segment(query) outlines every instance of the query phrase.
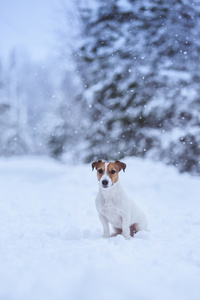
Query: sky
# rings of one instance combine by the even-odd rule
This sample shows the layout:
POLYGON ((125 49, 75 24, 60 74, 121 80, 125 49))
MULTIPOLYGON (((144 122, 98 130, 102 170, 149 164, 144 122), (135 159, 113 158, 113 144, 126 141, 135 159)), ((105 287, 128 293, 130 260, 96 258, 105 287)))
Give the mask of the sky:
POLYGON ((55 14, 59 1, 53 0, 0 0, 0 59, 6 60, 10 52, 14 48, 21 48, 27 50, 28 52, 34 60, 42 60, 48 56, 54 47, 56 23, 55 14))

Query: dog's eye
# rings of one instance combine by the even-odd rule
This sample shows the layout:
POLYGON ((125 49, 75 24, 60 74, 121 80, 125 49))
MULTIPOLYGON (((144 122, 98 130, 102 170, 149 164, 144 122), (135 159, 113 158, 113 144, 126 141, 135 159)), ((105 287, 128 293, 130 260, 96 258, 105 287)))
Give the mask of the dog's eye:
POLYGON ((111 170, 111 174, 115 174, 117 172, 115 170, 111 170))
POLYGON ((98 171, 99 174, 102 174, 103 172, 102 168, 101 170, 100 168, 98 171))

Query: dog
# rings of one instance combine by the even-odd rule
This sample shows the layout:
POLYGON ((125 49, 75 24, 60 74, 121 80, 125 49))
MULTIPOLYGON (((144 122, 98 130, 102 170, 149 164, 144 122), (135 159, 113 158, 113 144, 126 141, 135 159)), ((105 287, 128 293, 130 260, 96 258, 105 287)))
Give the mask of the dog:
POLYGON ((123 169, 124 173, 126 168, 126 164, 120 161, 110 162, 103 162, 101 159, 92 163, 92 170, 97 169, 97 176, 99 184, 99 191, 96 198, 96 207, 100 221, 101 221, 103 229, 103 237, 108 238, 112 236, 116 236, 121 233, 127 241, 136 233, 141 230, 147 230, 148 225, 146 216, 142 211, 126 194, 122 188, 119 182, 119 172, 123 169), (110 232, 109 223, 113 226, 114 234, 111 235, 110 232))

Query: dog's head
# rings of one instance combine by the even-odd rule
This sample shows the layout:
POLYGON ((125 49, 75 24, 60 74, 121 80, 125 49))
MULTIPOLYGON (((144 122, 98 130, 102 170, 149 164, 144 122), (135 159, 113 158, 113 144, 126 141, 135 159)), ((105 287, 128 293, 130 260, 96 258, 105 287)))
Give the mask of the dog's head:
POLYGON ((99 160, 92 163, 92 170, 94 170, 94 167, 97 171, 97 177, 101 188, 105 188, 105 189, 110 187, 115 183, 118 181, 118 173, 123 169, 124 172, 126 168, 126 164, 122 162, 118 161, 112 162, 104 162, 100 160, 99 160))

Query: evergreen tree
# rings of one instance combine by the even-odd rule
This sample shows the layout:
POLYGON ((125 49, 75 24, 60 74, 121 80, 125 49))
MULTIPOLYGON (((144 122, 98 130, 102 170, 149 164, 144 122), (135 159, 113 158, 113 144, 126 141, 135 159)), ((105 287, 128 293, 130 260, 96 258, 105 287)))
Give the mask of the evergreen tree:
POLYGON ((70 153, 71 156, 76 156, 77 161, 77 146, 80 151, 80 137, 82 134, 81 116, 83 119, 83 114, 80 108, 79 103, 74 102, 74 98, 73 93, 75 93, 75 88, 71 74, 66 72, 62 79, 58 89, 47 110, 44 118, 41 122, 40 126, 41 130, 41 138, 43 135, 46 150, 49 155, 55 158, 60 158, 65 153, 70 153))
POLYGON ((41 80, 41 76, 37 75, 40 79, 39 83, 35 81, 36 67, 30 62, 27 54, 18 50, 13 50, 10 55, 8 66, 5 66, 2 74, 2 87, 0 90, 0 155, 8 156, 13 155, 20 155, 40 152, 39 146, 35 144, 36 138, 36 124, 41 114, 41 107, 44 106, 46 98, 43 92, 47 84, 41 80))
POLYGON ((28 153, 28 148, 25 142, 24 143, 24 138, 20 129, 19 124, 16 120, 14 116, 15 116, 15 112, 14 111, 8 103, 4 102, 0 102, 0 155, 7 156, 17 155, 21 155, 27 153, 28 153))
POLYGON ((76 54, 79 73, 83 82, 84 92, 81 99, 86 107, 92 126, 88 126, 87 131, 88 149, 86 157, 87 162, 97 158, 116 159, 129 155, 143 156, 147 155, 162 159, 169 163, 177 165, 181 171, 200 172, 199 163, 200 150, 197 136, 191 132, 191 128, 199 127, 199 119, 196 114, 199 110, 199 75, 197 66, 200 62, 200 44, 199 40, 200 32, 200 4, 197 0, 192 2, 188 0, 146 0, 142 1, 138 0, 97 0, 94 6, 89 9, 82 9, 81 14, 84 29, 82 43, 76 54), (193 159, 191 159, 191 139, 194 139, 193 144, 193 159), (175 145, 178 151, 172 151, 175 145))

